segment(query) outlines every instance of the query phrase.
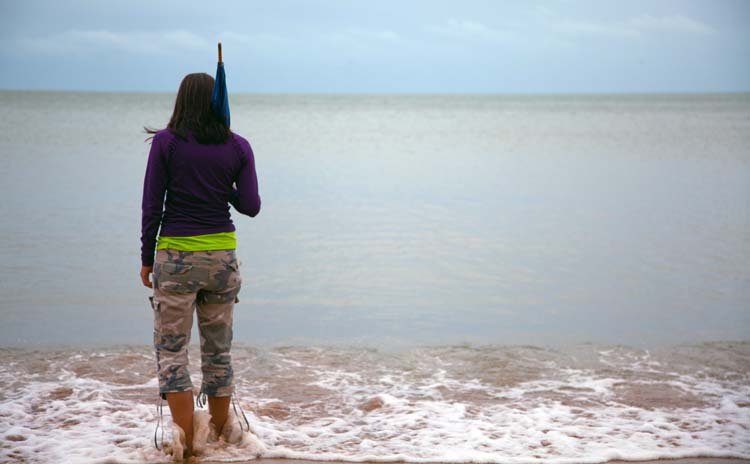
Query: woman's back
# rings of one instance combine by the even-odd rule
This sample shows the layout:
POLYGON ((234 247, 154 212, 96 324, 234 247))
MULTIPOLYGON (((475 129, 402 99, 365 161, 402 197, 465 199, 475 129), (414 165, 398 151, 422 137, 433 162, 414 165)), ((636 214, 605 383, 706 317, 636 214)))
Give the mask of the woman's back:
POLYGON ((152 143, 144 181, 142 212, 142 262, 146 267, 152 263, 158 229, 161 224, 161 237, 184 237, 235 231, 229 210, 229 203, 239 212, 253 217, 261 210, 253 153, 248 140, 232 132, 225 144, 200 144, 189 131, 185 140, 167 128, 155 133, 152 143))

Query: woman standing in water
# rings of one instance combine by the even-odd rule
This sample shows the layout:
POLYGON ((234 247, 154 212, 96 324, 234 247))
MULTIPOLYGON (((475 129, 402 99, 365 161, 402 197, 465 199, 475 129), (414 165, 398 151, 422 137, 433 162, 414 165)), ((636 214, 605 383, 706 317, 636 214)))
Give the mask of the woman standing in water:
MULTIPOLYGON (((189 457, 193 450, 193 387, 188 370, 188 347, 193 320, 193 309, 196 308, 200 338, 202 373, 201 395, 207 397, 211 424, 219 437, 235 425, 227 422, 230 400, 234 390, 230 350, 232 338, 233 311, 241 287, 240 264, 235 254, 236 242, 235 227, 230 216, 229 203, 240 213, 255 218, 261 207, 253 152, 247 140, 230 130, 224 119, 213 112, 210 104, 215 79, 204 72, 186 75, 179 88, 172 116, 166 128, 161 130, 145 129, 153 136, 145 175, 142 200, 141 277, 143 285, 154 290, 150 298, 154 313, 154 339, 160 396, 167 401, 178 433, 184 432, 184 457, 189 457)), ((202 432, 196 432, 196 450, 200 444, 202 432)))

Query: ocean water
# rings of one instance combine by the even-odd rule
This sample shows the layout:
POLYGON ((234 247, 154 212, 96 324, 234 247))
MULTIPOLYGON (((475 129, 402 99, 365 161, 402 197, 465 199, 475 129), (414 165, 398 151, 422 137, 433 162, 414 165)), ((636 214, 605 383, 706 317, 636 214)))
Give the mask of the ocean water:
MULTIPOLYGON (((750 94, 715 95, 467 96, 364 96, 232 95, 232 129, 249 139, 255 151, 263 208, 257 218, 235 216, 243 286, 235 312, 235 364, 240 400, 256 433, 269 447, 268 457, 466 462, 601 462, 612 459, 700 456, 750 457, 750 131, 750 94)), ((0 461, 46 462, 63 453, 71 462, 163 460, 151 445, 156 393, 149 291, 139 283, 140 200, 148 146, 141 126, 164 127, 170 116, 174 95, 0 91, 0 237, 0 358, 0 461)), ((212 459, 246 459, 242 449, 216 448, 212 459)))
MULTIPOLYGON (((578 345, 562 349, 516 346, 495 347, 451 346, 414 348, 393 353, 369 348, 302 346, 267 348, 236 346, 233 351, 238 396, 252 429, 268 450, 264 457, 363 461, 515 463, 596 463, 614 459, 639 460, 686 457, 737 457, 750 459, 750 342, 716 342, 654 350, 618 346, 578 345)), ((151 350, 145 346, 120 346, 103 349, 71 349, 56 351, 34 351, 8 348, 0 350, 0 462, 63 462, 75 463, 168 462, 168 457, 154 448, 156 383, 151 350)), ((246 447, 211 444, 207 457, 216 462, 254 458, 246 447)), ((191 352, 193 383, 200 386, 199 352, 191 352)), ((165 441, 172 436, 168 424, 165 441)))

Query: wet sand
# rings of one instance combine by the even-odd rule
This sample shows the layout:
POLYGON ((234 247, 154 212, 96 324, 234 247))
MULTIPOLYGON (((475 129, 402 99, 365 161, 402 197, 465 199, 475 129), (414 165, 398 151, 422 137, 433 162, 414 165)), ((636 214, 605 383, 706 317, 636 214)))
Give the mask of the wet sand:
MULTIPOLYGON (((608 461, 607 464, 626 464, 636 462, 640 464, 750 464, 750 460, 729 458, 684 458, 682 459, 670 459, 643 461, 608 461)), ((300 460, 288 459, 274 459, 266 458, 257 460, 243 461, 233 461, 233 463, 240 464, 346 464, 345 462, 333 461, 300 460)), ((196 463, 207 464, 226 464, 226 462, 210 461, 196 461, 196 463)), ((364 461, 359 464, 379 464, 376 462, 364 461)), ((399 463, 399 461, 388 461, 394 463, 399 463)))

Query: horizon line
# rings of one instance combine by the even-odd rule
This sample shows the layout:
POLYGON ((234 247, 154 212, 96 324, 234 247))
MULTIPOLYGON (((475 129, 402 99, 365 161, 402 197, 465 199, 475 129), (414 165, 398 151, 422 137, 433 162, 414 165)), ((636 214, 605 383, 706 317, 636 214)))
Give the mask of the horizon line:
MULTIPOLYGON (((750 94, 750 89, 745 90, 691 90, 687 91, 663 90, 633 91, 533 91, 515 92, 377 92, 325 92, 321 91, 307 92, 300 91, 274 92, 229 92, 230 95, 243 96, 628 96, 651 95, 672 95, 676 96, 701 95, 735 95, 750 94)), ((85 90, 79 89, 26 89, 0 88, 0 92, 17 93, 76 93, 109 94, 177 94, 177 90, 172 91, 152 90, 107 90, 89 89, 85 90)))

